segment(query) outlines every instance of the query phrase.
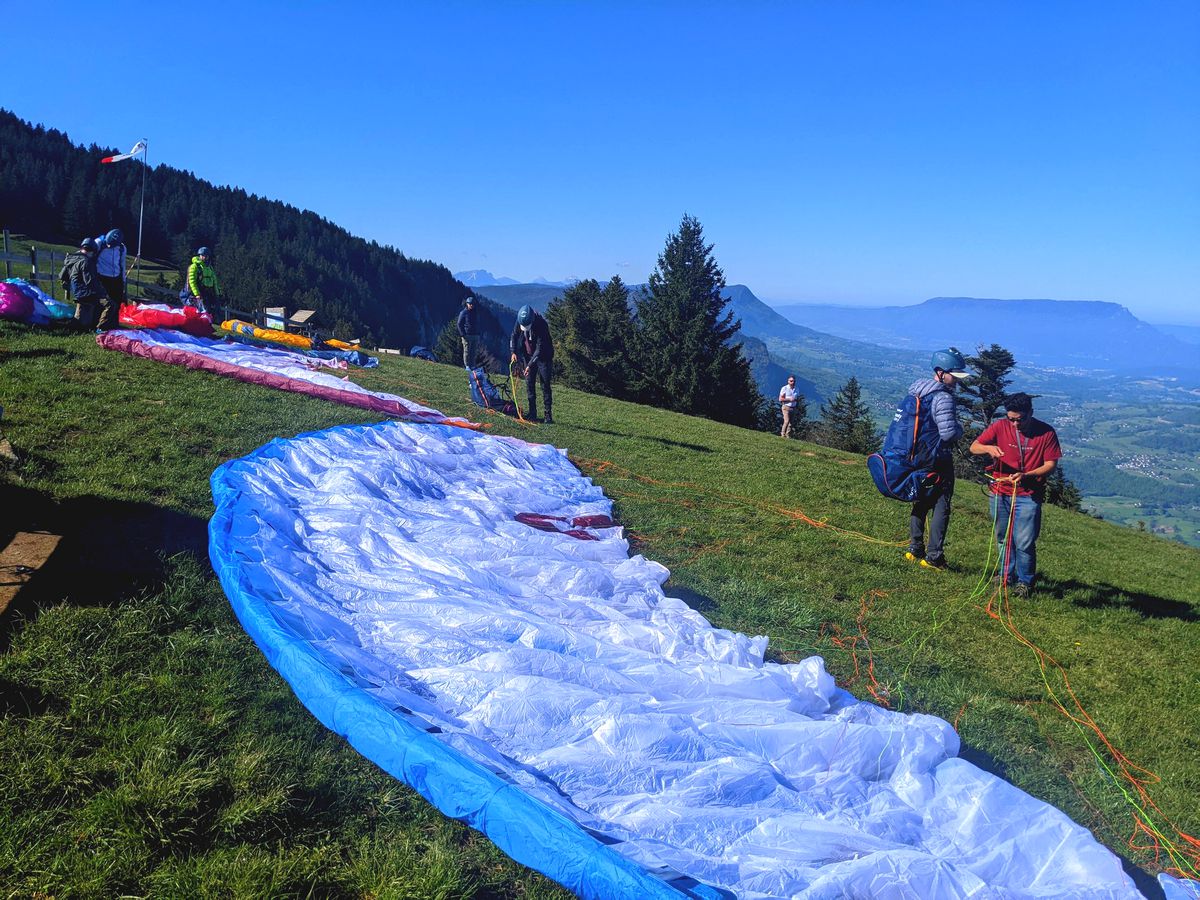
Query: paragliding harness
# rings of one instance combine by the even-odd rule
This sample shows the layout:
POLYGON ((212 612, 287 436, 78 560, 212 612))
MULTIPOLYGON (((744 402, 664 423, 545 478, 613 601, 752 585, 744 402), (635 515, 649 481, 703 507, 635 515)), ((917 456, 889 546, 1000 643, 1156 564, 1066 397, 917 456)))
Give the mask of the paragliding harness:
POLYGON ((906 502, 915 502, 929 497, 940 485, 941 477, 934 469, 942 448, 942 442, 928 408, 924 408, 920 397, 908 394, 897 409, 884 441, 881 451, 867 457, 867 467, 877 488, 883 496, 906 502))
POLYGON ((516 405, 510 400, 504 399, 496 385, 492 382, 484 369, 479 367, 467 368, 471 398, 476 404, 489 410, 512 416, 518 415, 516 405))

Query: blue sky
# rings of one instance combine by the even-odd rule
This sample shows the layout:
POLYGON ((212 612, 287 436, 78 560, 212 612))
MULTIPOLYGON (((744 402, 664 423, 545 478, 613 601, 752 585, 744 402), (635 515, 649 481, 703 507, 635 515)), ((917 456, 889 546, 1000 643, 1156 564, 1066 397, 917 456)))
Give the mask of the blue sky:
POLYGON ((745 283, 768 302, 915 303, 935 295, 1115 300, 1149 321, 1200 324, 1200 4, 1193 2, 830 2, 778 3, 119 3, 7 4, 4 78, 0 104, 28 120, 65 130, 75 141, 127 149, 140 137, 150 139, 150 159, 321 213, 351 231, 458 270, 480 268, 524 280, 586 276, 643 281, 684 211, 700 218, 730 283, 745 283))

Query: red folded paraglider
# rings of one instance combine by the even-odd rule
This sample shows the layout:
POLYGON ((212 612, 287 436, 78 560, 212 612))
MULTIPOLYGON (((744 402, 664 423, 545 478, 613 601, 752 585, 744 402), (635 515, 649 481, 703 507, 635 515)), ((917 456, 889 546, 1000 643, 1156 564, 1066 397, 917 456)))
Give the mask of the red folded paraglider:
POLYGON ((514 516, 515 520, 534 528, 545 531, 559 532, 580 540, 599 540, 598 536, 592 533, 587 529, 616 527, 616 522, 606 515, 592 515, 578 516, 571 519, 568 527, 568 520, 563 517, 522 511, 514 516))
POLYGON ((140 304, 126 303, 121 306, 119 320, 122 325, 130 327, 175 329, 197 336, 211 336, 213 329, 212 316, 192 306, 174 307, 162 304, 140 304))

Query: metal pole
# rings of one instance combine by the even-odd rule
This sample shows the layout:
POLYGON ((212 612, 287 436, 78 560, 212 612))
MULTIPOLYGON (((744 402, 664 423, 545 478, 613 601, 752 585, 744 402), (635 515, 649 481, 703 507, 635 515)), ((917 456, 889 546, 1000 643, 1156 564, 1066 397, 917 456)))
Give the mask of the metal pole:
POLYGON ((10 263, 7 257, 9 252, 9 232, 6 227, 3 231, 3 253, 5 257, 4 263, 5 269, 5 278, 11 278, 11 268, 10 263))
POLYGON ((142 241, 143 223, 144 203, 146 180, 146 171, 148 167, 148 139, 143 138, 143 144, 147 145, 142 155, 143 172, 139 213, 138 247, 137 252, 137 263, 136 280, 140 283, 140 263, 142 251, 142 241))
POLYGON ((37 251, 35 245, 30 245, 30 262, 31 268, 29 282, 36 286, 38 281, 37 260, 37 251))

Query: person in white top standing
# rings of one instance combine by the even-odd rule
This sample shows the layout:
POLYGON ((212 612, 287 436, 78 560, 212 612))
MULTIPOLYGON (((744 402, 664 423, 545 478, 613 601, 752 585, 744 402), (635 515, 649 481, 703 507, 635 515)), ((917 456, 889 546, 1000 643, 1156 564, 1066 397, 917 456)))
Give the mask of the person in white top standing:
POLYGON ((795 376, 789 376, 786 384, 780 388, 779 403, 781 404, 783 421, 780 436, 786 438, 791 437, 793 425, 792 418, 798 408, 800 395, 795 385, 795 376))

